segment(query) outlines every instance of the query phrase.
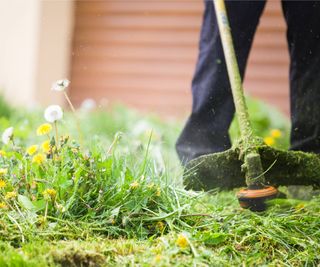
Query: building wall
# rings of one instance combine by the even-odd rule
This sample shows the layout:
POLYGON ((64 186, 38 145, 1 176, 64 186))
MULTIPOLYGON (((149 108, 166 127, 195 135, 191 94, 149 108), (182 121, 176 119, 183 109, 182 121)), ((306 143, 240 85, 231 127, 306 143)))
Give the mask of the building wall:
MULTIPOLYGON (((76 3, 75 27, 73 46, 73 54, 71 71, 72 85, 71 92, 73 100, 79 104, 86 98, 106 99, 110 102, 119 101, 140 109, 168 115, 186 115, 190 110, 191 102, 190 85, 195 66, 198 50, 198 41, 203 9, 202 1, 173 0, 169 1, 162 0, 108 1, 87 1, 83 0, 76 3)), ((288 52, 286 51, 285 26, 279 1, 268 1, 267 5, 254 41, 252 52, 250 56, 244 85, 248 93, 263 99, 288 113, 288 52)))
POLYGON ((0 3, 0 71, 0 90, 10 102, 16 105, 21 105, 29 107, 43 106, 52 103, 63 104, 63 98, 59 95, 50 91, 51 83, 58 79, 68 77, 71 48, 73 15, 73 1, 9 0, 1 0, 0 3))
POLYGON ((71 91, 73 100, 78 104, 86 98, 91 97, 97 100, 103 98, 111 102, 120 101, 142 110, 170 114, 184 114, 189 107, 191 102, 189 90, 191 77, 193 72, 197 54, 197 47, 201 17, 202 3, 195 1, 184 1, 174 0, 170 1, 140 0, 132 1, 78 1, 76 7, 76 16, 73 48, 72 75, 72 86, 71 91))
MULTIPOLYGON (((78 104, 87 98, 112 102, 119 101, 140 109, 168 115, 181 116, 190 112, 191 102, 190 86, 198 51, 198 41, 203 9, 202 1, 175 0, 93 1, 82 0, 77 2, 75 8, 73 1, 11 0, 1 0, 0 5, 0 90, 12 103, 31 107, 53 103, 64 104, 62 95, 50 91, 51 83, 57 79, 71 77, 72 85, 71 91, 72 99, 78 104), (73 21, 75 11, 75 24, 73 21)), ((256 35, 250 56, 244 84, 246 91, 271 103, 288 113, 288 55, 285 37, 285 26, 279 1, 269 0, 256 35)))
POLYGON ((51 91, 50 89, 53 82, 59 79, 65 78, 69 78, 70 74, 70 61, 72 54, 72 50, 74 4, 73 1, 67 0, 55 0, 51 1, 45 0, 41 1, 40 26, 38 38, 38 43, 36 73, 35 77, 36 81, 35 88, 36 93, 35 100, 42 105, 48 105, 54 103, 65 105, 63 95, 60 93, 51 91))
POLYGON ((35 79, 34 79, 36 67, 35 61, 38 45, 38 25, 40 6, 38 1, 33 0, 29 1, 10 0, 2 0, 0 3, 0 62, 0 89, 11 102, 15 104, 26 104, 30 106, 34 104, 34 98, 35 94, 34 90, 35 84, 35 79))

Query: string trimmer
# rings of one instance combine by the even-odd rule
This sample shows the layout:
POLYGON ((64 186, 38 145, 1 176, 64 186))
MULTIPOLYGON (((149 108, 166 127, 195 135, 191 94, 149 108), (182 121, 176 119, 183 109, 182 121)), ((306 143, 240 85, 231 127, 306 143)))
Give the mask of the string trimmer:
POLYGON ((210 154, 202 156, 188 163, 186 167, 185 177, 189 187, 197 190, 202 189, 208 190, 216 187, 225 188, 232 188, 247 185, 247 188, 240 190, 237 195, 240 205, 244 208, 248 208, 254 211, 263 211, 266 207, 265 201, 274 198, 278 195, 278 191, 275 186, 282 185, 307 185, 320 186, 320 159, 318 155, 309 153, 278 150, 265 145, 262 140, 253 134, 252 127, 250 122, 242 86, 242 82, 237 62, 227 15, 224 0, 213 0, 218 23, 226 64, 233 96, 237 118, 241 135, 240 141, 230 149, 224 152, 210 154))

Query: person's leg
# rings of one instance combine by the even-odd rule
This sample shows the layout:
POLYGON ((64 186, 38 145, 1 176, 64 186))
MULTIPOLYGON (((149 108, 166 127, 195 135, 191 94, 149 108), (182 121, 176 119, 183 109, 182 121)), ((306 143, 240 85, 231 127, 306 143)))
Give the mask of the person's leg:
POLYGON ((283 10, 287 25, 287 36, 290 55, 290 87, 291 119, 292 125, 291 134, 291 149, 320 153, 320 16, 320 2, 316 1, 282 1, 283 10))
MULTIPOLYGON (((179 157, 183 164, 201 155, 225 150, 231 147, 228 130, 234 114, 234 106, 220 37, 213 4, 213 1, 205 1, 205 10, 200 40, 200 47, 199 56, 192 84, 192 89, 193 101, 192 112, 181 134, 176 143, 176 147, 179 157)), ((241 75, 243 77, 248 56, 255 31, 266 1, 226 1, 226 6, 241 75)))

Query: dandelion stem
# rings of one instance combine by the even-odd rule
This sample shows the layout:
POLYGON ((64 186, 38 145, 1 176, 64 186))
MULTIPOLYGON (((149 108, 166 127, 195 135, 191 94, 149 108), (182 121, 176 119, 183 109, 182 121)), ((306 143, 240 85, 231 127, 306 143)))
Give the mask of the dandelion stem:
POLYGON ((48 201, 46 201, 45 213, 44 217, 44 221, 48 220, 47 219, 48 207, 48 201))
POLYGON ((79 137, 80 146, 82 146, 83 142, 82 143, 83 138, 82 140, 82 134, 80 126, 80 122, 75 109, 67 93, 64 90, 64 95, 74 115, 76 121, 76 125, 79 137))
POLYGON ((14 137, 13 137, 9 140, 11 140, 13 146, 13 150, 17 149, 16 148, 15 142, 14 141, 14 137))
POLYGON ((67 101, 72 111, 72 112, 76 113, 76 111, 70 99, 65 91, 64 90, 64 94, 67 101))
POLYGON ((25 241, 24 235, 21 227, 15 218, 11 216, 8 214, 7 213, 8 218, 16 224, 21 234, 21 240, 23 244, 25 241))
POLYGON ((58 130, 57 123, 55 120, 54 124, 56 139, 56 146, 58 150, 59 147, 59 141, 58 130))
POLYGON ((120 139, 120 138, 122 134, 123 133, 120 132, 116 133, 116 134, 113 140, 113 141, 108 149, 107 154, 108 155, 109 155, 113 152, 112 151, 117 144, 120 139))
POLYGON ((21 217, 24 219, 26 219, 24 215, 22 213, 15 201, 13 202, 15 207, 16 207, 16 209, 21 217))

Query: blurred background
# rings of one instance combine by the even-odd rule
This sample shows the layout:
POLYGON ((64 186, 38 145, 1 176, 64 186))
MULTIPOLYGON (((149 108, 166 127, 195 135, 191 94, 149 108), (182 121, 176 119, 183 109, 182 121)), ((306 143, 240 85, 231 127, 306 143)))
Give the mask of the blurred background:
MULTIPOLYGON (((62 94, 50 91, 51 84, 58 79, 67 78, 72 82, 68 92, 73 102, 78 106, 85 100, 92 99, 99 105, 104 106, 119 102, 142 111, 155 113, 167 117, 185 118, 191 107, 191 97, 190 86, 198 51, 198 43, 204 2, 198 0, 110 0, 100 1, 36 0, 0 0, 0 90, 8 101, 15 105, 29 107, 45 106, 52 103, 65 105, 62 94)), ((280 2, 268 0, 267 4, 254 40, 244 83, 246 91, 251 95, 276 106, 285 113, 289 114, 288 83, 288 67, 289 63, 286 40, 286 29, 280 2)))

